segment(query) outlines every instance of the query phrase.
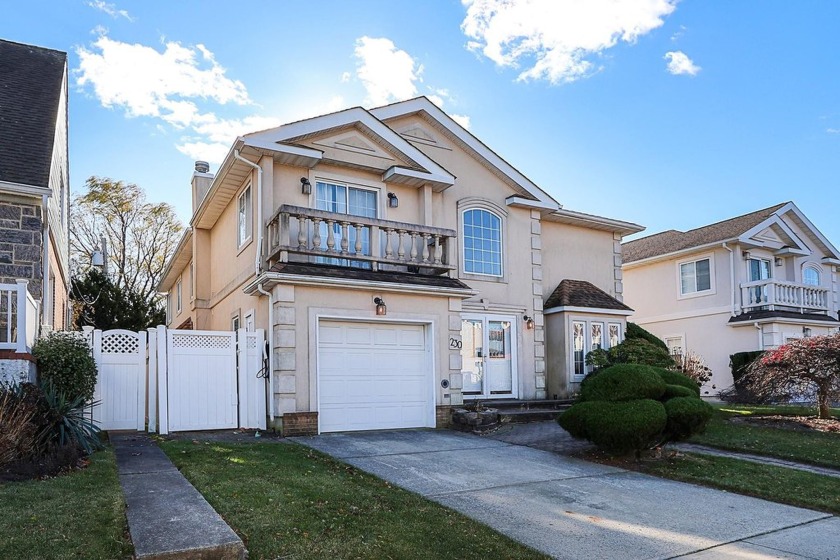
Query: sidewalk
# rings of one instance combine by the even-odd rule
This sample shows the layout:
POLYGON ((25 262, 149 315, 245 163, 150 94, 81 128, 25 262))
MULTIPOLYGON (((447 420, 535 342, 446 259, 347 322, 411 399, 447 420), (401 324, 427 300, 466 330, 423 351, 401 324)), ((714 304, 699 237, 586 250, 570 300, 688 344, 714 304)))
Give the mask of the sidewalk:
POLYGON ((840 470, 786 460, 768 456, 758 455, 725 450, 701 445, 686 443, 674 443, 668 445, 668 447, 683 452, 703 454, 731 458, 757 463, 770 465, 802 471, 831 477, 840 478, 840 470))
POLYGON ((119 477, 125 498, 129 530, 137 559, 164 559, 168 560, 200 558, 204 559, 239 560, 246 558, 246 550, 241 540, 202 496, 175 467, 153 440, 143 434, 133 433, 110 433, 110 440, 115 452, 119 477))

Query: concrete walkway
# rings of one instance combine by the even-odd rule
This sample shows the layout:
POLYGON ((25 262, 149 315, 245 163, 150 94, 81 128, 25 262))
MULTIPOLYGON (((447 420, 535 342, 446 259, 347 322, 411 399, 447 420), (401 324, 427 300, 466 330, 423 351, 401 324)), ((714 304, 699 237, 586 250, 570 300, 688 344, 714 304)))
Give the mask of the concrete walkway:
POLYGON ((202 559, 239 560, 246 558, 246 550, 241 540, 195 488, 184 478, 154 441, 142 434, 110 433, 110 441, 114 448, 120 482, 125 498, 129 529, 137 559, 202 559))
POLYGON ((840 470, 812 465, 771 457, 746 453, 729 451, 701 445, 686 443, 677 443, 673 444, 669 444, 668 447, 684 452, 703 454, 738 459, 756 463, 765 464, 813 473, 831 477, 840 478, 840 470))
POLYGON ((621 559, 708 558, 840 560, 840 519, 826 514, 698 486, 661 479, 493 439, 442 430, 410 430, 404 431, 331 434, 295 440, 452 508, 542 552, 561 559, 621 559))

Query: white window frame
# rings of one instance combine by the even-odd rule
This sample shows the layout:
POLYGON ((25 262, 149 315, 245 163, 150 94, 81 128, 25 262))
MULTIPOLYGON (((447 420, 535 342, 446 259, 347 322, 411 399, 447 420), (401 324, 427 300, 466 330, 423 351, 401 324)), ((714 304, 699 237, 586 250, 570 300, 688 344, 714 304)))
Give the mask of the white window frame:
POLYGON ((681 352, 679 356, 683 357, 687 354, 687 350, 685 342, 685 333, 676 333, 674 334, 670 334, 662 337, 663 342, 665 342, 668 352, 672 357, 676 357, 679 354, 673 353, 671 345, 670 347, 669 341, 679 341, 678 347, 680 348, 681 352))
POLYGON ((231 330, 235 332, 237 332, 241 327, 241 320, 239 312, 237 312, 231 316, 231 330))
POLYGON ((237 198, 237 211, 236 226, 237 246, 238 250, 243 248, 253 239, 253 205, 252 186, 250 183, 242 191, 237 198), (240 238, 242 231, 241 216, 244 207, 244 213, 246 237, 240 238), (247 204, 242 201, 247 197, 247 204))
POLYGON ((180 314, 182 310, 182 276, 179 276, 178 280, 176 284, 176 314, 180 314))
POLYGON ((821 268, 818 264, 812 263, 806 263, 802 266, 801 275, 801 281, 803 285, 807 285, 817 287, 822 286, 823 280, 823 272, 821 268), (807 284, 805 280, 805 274, 809 270, 813 270, 817 275, 818 284, 807 284))
POLYGON ((470 276, 491 278, 498 279, 504 278, 506 269, 505 264, 505 217, 488 208, 479 206, 471 206, 461 209, 460 214, 460 231, 458 232, 460 240, 460 250, 461 270, 464 275, 470 276), (486 212, 499 219, 499 260, 500 274, 492 274, 469 271, 466 270, 466 261, 465 232, 465 214, 471 211, 479 211, 486 212))
POLYGON ((253 332, 256 330, 255 319, 255 309, 249 309, 246 313, 244 317, 243 326, 247 332, 253 332), (251 324, 251 328, 249 328, 249 319, 251 324))
MULTIPOLYGON (((711 295, 716 294, 715 275, 715 261, 713 252, 708 254, 700 255, 687 259, 681 260, 676 263, 676 280, 678 299, 686 299, 711 295), (705 260, 709 260, 710 288, 705 290, 682 293, 682 285, 681 270, 683 265, 696 263, 705 260)), ((695 289, 696 287, 696 265, 695 267, 695 289)))
POLYGON ((589 316, 573 315, 568 317, 566 325, 567 331, 566 341, 568 352, 567 356, 568 378, 571 383, 580 383, 592 370, 585 362, 585 358, 588 353, 592 351, 592 324, 602 324, 601 333, 602 347, 605 351, 611 347, 609 337, 609 325, 618 325, 619 338, 618 343, 620 344, 624 339, 625 329, 620 322, 616 321, 611 318, 602 316, 589 316), (583 368, 584 374, 580 375, 575 373, 574 339, 574 323, 584 323, 584 364, 583 368))

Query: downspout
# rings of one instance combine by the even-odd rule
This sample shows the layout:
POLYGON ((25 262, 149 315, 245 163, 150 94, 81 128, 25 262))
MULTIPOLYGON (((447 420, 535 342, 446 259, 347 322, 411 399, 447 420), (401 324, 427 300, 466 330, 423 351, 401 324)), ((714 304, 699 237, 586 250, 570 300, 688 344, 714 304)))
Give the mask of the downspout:
POLYGON ((41 296, 41 325, 47 324, 47 311, 48 307, 47 303, 51 297, 49 293, 49 222, 48 195, 42 195, 43 242, 42 251, 43 269, 42 273, 41 296))
POLYGON ((734 255, 734 251, 724 242, 721 246, 729 252, 731 284, 730 295, 730 312, 733 317, 736 315, 735 288, 736 290, 735 283, 736 279, 735 276, 734 255))
MULTIPOLYGON (((262 181, 263 171, 260 165, 256 164, 241 156, 240 152, 237 148, 234 153, 235 160, 236 159, 257 170, 258 174, 257 181, 257 243, 255 261, 255 276, 258 278, 261 272, 262 264, 261 260, 263 251, 263 242, 264 232, 262 216, 262 181)), ((273 375, 274 367, 273 322, 273 298, 271 293, 266 291, 261 284, 257 284, 257 291, 261 294, 268 297, 269 303, 268 313, 269 321, 267 336, 269 347, 269 371, 267 376, 269 381, 269 416, 272 424, 275 418, 274 403, 274 390, 273 375)))
POLYGON ((238 149, 234 151, 234 157, 249 166, 257 170, 258 174, 257 185, 257 214, 258 218, 257 229, 257 243, 255 261, 255 276, 259 276, 262 266, 261 260, 263 248, 263 238, 264 230, 262 221, 262 179, 263 171, 261 166, 252 162, 241 156, 238 149))
POLYGON ((754 326, 758 331, 758 349, 760 350, 764 350, 763 333, 762 327, 761 326, 758 322, 754 322, 754 326))
POLYGON ((269 327, 267 335, 269 347, 269 370, 268 374, 269 386, 269 417, 273 425, 275 417, 274 402, 274 391, 273 374, 274 368, 273 321, 273 296, 271 292, 267 292, 261 284, 257 284, 257 291, 269 298, 268 316, 269 318, 269 327))

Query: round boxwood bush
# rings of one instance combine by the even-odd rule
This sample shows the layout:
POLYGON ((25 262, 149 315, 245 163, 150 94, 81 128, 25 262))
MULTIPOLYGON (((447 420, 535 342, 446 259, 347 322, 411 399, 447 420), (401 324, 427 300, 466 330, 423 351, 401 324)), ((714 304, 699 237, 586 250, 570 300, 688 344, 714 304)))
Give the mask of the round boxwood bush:
POLYGON ((700 394, 700 388, 694 380, 678 372, 662 368, 654 368, 657 374, 669 385, 677 385, 685 387, 692 391, 692 395, 699 396, 700 394))
POLYGON ((670 439, 684 439, 703 430, 713 414, 713 408, 710 404, 695 396, 674 397, 665 402, 664 407, 667 414, 667 425, 666 430, 670 439))
POLYGON ((74 334, 66 332, 53 332, 37 341, 33 347, 32 353, 37 360, 38 375, 42 383, 48 383, 58 392, 70 399, 81 398, 85 401, 89 401, 93 398, 97 375, 96 366, 88 343, 82 338, 74 334))
POLYGON ((666 390, 664 394, 660 400, 667 401, 673 398, 678 397, 690 397, 697 398, 697 396, 693 390, 688 388, 681 385, 676 385, 668 384, 666 386, 666 390))
POLYGON ((625 453, 631 451, 645 449, 658 442, 667 424, 667 417, 663 404, 650 398, 623 402, 596 401, 577 403, 559 418, 560 425, 574 437, 591 441, 603 449, 615 453, 625 453))
POLYGON ((665 393, 666 385, 665 381, 651 367, 635 364, 619 364, 600 370, 597 375, 581 385, 580 401, 607 401, 611 402, 628 401, 640 399, 659 399, 665 393))

